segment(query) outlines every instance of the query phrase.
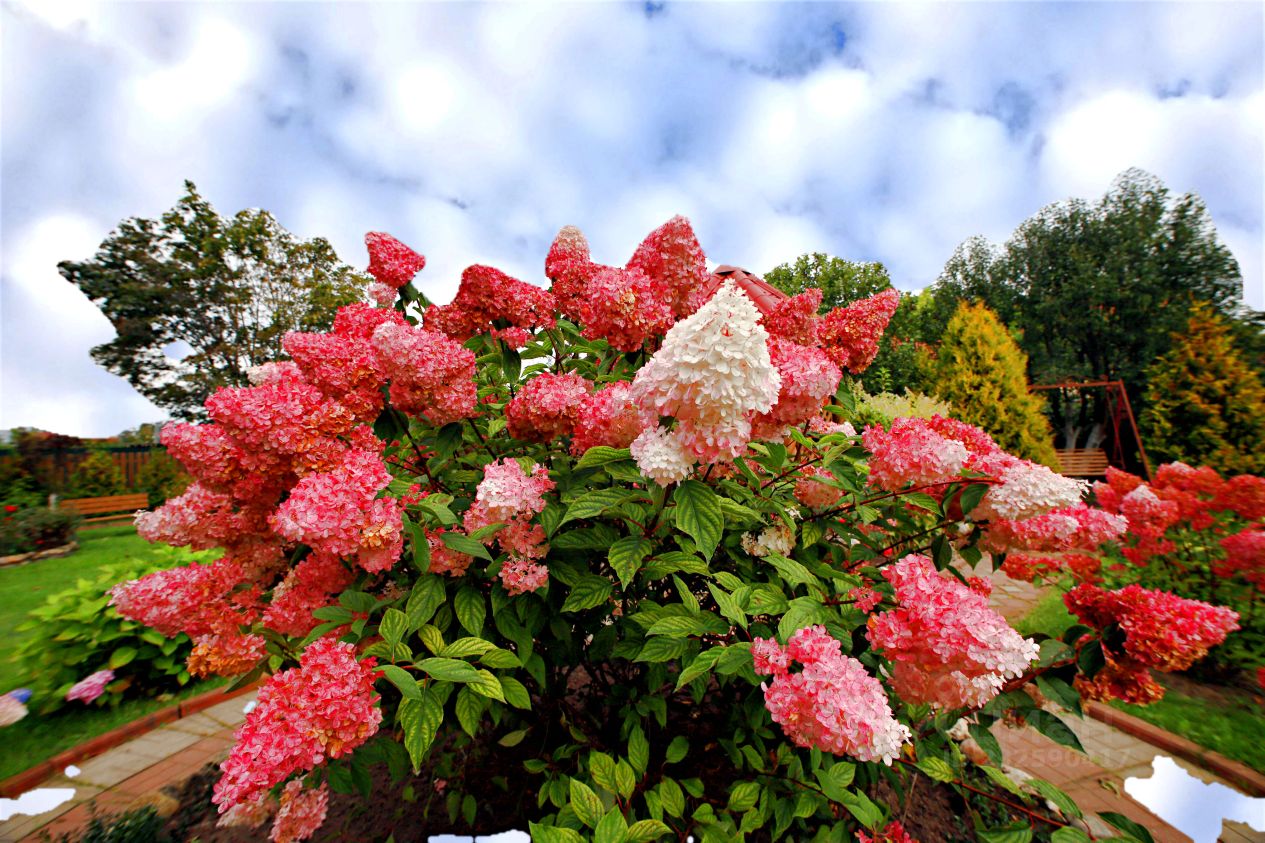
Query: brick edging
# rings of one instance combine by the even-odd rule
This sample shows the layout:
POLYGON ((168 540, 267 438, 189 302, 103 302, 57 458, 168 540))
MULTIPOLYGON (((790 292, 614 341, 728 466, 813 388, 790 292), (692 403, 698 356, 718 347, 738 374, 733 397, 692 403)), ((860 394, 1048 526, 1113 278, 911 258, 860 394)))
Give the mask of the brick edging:
POLYGON ((1205 769, 1230 782, 1252 797, 1265 797, 1265 775, 1243 764, 1127 713, 1096 701, 1085 701, 1082 706, 1085 713, 1097 720, 1205 769))
POLYGON ((93 738, 0 782, 0 797, 15 798, 67 767, 99 755, 157 727, 199 712, 223 702, 254 690, 262 683, 255 682, 231 692, 216 689, 137 719, 93 738))

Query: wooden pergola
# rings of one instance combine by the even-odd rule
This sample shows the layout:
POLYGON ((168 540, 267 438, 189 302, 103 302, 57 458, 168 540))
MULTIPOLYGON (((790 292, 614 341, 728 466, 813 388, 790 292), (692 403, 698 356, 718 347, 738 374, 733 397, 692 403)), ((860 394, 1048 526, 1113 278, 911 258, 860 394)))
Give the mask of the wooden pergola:
POLYGON ((1132 435, 1142 467, 1148 480, 1152 478, 1151 469, 1124 384, 1118 380, 1106 380, 1035 385, 1030 387, 1032 391, 1102 389, 1106 391, 1108 438, 1103 448, 1061 449, 1056 452, 1066 476, 1092 478, 1104 477, 1109 466, 1127 470, 1122 433, 1126 431, 1132 435))

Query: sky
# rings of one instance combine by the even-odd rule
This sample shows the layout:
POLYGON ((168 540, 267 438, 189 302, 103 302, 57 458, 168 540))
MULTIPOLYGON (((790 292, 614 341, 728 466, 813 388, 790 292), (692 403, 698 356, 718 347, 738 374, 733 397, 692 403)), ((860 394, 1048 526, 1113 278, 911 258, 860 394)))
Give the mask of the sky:
POLYGON ((1101 197, 1117 174, 1134 165, 1158 175, 1174 193, 1198 192, 1242 270, 1248 304, 1265 308, 1265 93, 1265 22, 1261 3, 701 4, 122 3, 0 1, 0 427, 33 426, 81 436, 106 436, 166 414, 92 361, 88 351, 114 336, 107 319, 55 270, 59 260, 88 258, 122 218, 159 215, 176 202, 186 178, 223 214, 260 206, 302 237, 324 236, 352 265, 365 266, 364 231, 388 230, 429 257, 418 284, 433 300, 447 301, 464 266, 487 262, 525 280, 543 284, 543 258, 557 229, 572 223, 588 234, 596 261, 623 264, 644 235, 677 213, 689 217, 710 260, 763 272, 808 251, 885 264, 899 288, 913 291, 931 284, 959 242, 978 234, 1000 243, 1024 220, 1052 201, 1101 197))

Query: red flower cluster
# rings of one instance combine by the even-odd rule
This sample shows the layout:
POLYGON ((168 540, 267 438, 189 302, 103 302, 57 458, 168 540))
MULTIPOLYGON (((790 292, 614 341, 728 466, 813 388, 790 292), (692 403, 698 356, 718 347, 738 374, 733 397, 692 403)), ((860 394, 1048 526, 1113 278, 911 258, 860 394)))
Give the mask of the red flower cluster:
POLYGON ((514 278, 490 266, 474 265, 464 271, 455 297, 449 305, 433 305, 426 310, 424 322, 427 329, 440 332, 460 342, 495 329, 516 328, 527 330, 554 327, 557 302, 552 293, 514 278))
POLYGON ((588 400, 593 384, 581 375, 572 373, 564 374, 542 373, 528 381, 505 407, 507 431, 513 438, 533 442, 549 442, 563 436, 570 436, 574 431, 577 419, 588 400))
POLYGON ((873 361, 878 351, 879 341, 899 303, 899 292, 894 289, 889 289, 868 298, 859 300, 844 307, 835 309, 825 316, 819 330, 819 340, 835 364, 855 374, 865 371, 873 361))
POLYGON ((397 289, 409 283, 416 274, 424 268, 426 262, 425 257, 410 248, 389 234, 381 232, 371 232, 365 235, 365 242, 370 258, 368 272, 381 284, 397 289))
POLYGON ((326 759, 345 756, 375 734, 382 717, 374 687, 374 659, 356 660, 354 646, 325 637, 311 644, 301 656, 299 666, 273 675, 259 692, 257 704, 235 735, 237 743, 221 766, 223 775, 215 786, 213 800, 222 812, 251 799, 297 772, 311 769, 326 759))
POLYGON ((1180 597, 1170 593, 1145 589, 1135 584, 1114 592, 1084 582, 1064 596, 1066 606, 1083 623, 1100 630, 1119 629, 1125 638, 1121 645, 1102 644, 1108 667, 1090 680, 1080 676, 1076 681, 1083 694, 1092 699, 1117 698, 1132 702, 1149 702, 1159 698, 1164 691, 1149 677, 1149 668, 1167 672, 1185 670, 1238 627, 1238 614, 1230 609, 1180 597))

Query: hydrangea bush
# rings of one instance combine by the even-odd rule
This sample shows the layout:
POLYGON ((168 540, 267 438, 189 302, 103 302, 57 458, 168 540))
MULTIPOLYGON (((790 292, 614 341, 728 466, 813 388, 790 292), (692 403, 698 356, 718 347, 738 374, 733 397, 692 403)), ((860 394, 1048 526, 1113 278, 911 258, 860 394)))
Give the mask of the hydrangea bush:
MULTIPOLYGON (((1071 744, 1075 735, 1020 689, 1031 680, 1074 709, 1073 683, 1099 683, 1116 603, 1086 601, 1087 623, 1065 641, 1025 640, 988 606, 988 581, 969 574, 984 546, 1003 554, 1057 516, 1098 541, 1119 536, 1123 524, 1109 514, 1084 515, 1083 484, 1003 452, 983 431, 937 415, 855 430, 843 374, 864 371, 897 302, 891 291, 818 317, 814 289, 760 311, 742 273, 712 276, 688 222, 679 216, 649 235, 624 267, 596 264, 580 231, 563 229, 545 259, 548 290, 482 265, 468 268, 450 305, 430 305, 410 283, 425 259, 385 233, 368 235, 374 302, 343 307, 328 334, 291 333, 283 343, 290 359, 255 370, 250 388, 220 390, 206 402, 210 424, 167 426, 162 441, 196 481, 184 494, 137 521, 150 540, 224 551, 219 562, 171 569, 114 588, 114 607, 164 634, 191 636, 190 673, 267 677, 214 791, 225 824, 260 825, 274 810, 273 841, 303 840, 322 824, 330 789, 368 788, 368 765, 384 762, 398 776, 433 764, 450 809, 471 821, 480 808, 463 788, 462 767, 493 741, 522 753, 521 786, 535 796, 521 818, 538 840, 908 839, 891 808, 873 800, 880 781, 899 789, 915 770, 953 788, 969 763, 947 731, 962 718, 995 765, 1001 756, 988 728, 1008 712, 1071 744)), ((1142 625, 1126 633, 1159 655, 1146 666, 1185 665, 1232 625, 1230 612, 1185 631, 1179 646, 1142 625)), ((1176 614, 1204 611, 1188 601, 1170 605, 1176 614)), ((1051 788, 1069 820, 1077 808, 1051 788)), ((1060 840, 1089 839, 1068 827, 1060 840)))

